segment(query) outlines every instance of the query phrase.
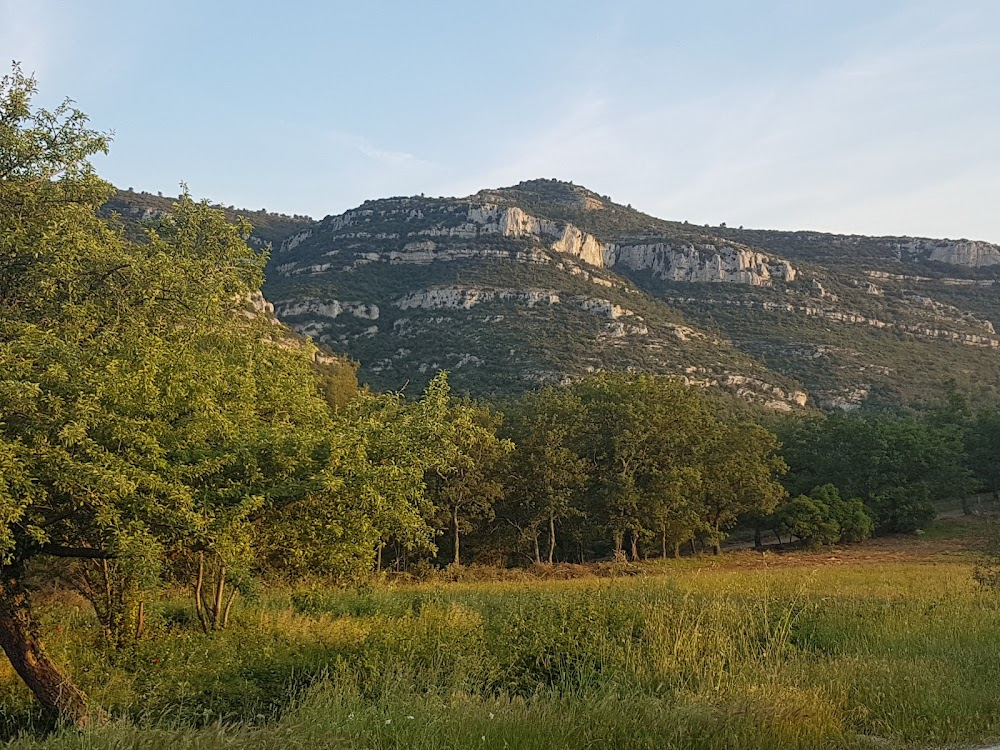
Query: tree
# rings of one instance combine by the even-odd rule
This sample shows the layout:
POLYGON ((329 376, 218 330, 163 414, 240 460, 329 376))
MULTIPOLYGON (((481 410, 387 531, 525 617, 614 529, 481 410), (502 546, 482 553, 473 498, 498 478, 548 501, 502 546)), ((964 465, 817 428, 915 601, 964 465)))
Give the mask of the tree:
POLYGON ((809 494, 810 498, 823 505, 827 508, 830 519, 836 523, 839 529, 839 538, 835 541, 852 542, 860 542, 871 537, 875 529, 875 522, 866 509, 861 499, 856 497, 847 499, 842 498, 837 487, 831 484, 815 487, 809 494))
POLYGON ((703 507, 701 505, 701 467, 680 467, 658 471, 654 477, 655 499, 652 511, 653 528, 659 533, 661 544, 661 556, 667 558, 669 546, 674 558, 680 557, 680 546, 694 538, 702 526, 703 507))
POLYGON ((808 545, 827 544, 834 544, 840 538, 840 528, 830 515, 830 508, 823 502, 804 495, 800 495, 781 504, 774 512, 777 534, 800 539, 808 545))
POLYGON ((603 373, 575 383, 570 389, 584 406, 584 429, 579 438, 578 453, 590 463, 590 492, 612 535, 615 557, 623 556, 625 536, 630 535, 630 552, 632 559, 638 559, 640 538, 651 530, 659 531, 660 498, 664 489, 664 471, 697 465, 702 426, 711 419, 696 393, 675 379, 645 375, 603 373))
POLYGON ((524 523, 524 530, 533 543, 535 564, 543 562, 538 539, 542 528, 547 528, 548 536, 547 563, 553 565, 557 544, 557 525, 564 520, 584 515, 575 501, 588 477, 586 462, 569 447, 581 430, 582 405, 574 395, 565 389, 551 387, 526 395, 509 415, 507 432, 515 444, 509 482, 510 500, 516 504, 524 523))
POLYGON ((1000 411, 986 410, 976 416, 969 429, 968 442, 969 459, 972 470, 985 488, 992 493, 994 499, 1000 499, 1000 448, 1000 411))
MULTIPOLYGON (((129 243, 95 215, 112 188, 94 176, 87 157, 107 149, 108 137, 87 129, 85 116, 65 103, 52 112, 30 109, 35 83, 16 69, 0 83, 0 469, 0 645, 43 706, 82 726, 92 718, 85 697, 48 657, 39 637, 22 576, 31 562, 48 557, 115 561, 116 571, 155 577, 164 550, 197 552, 216 559, 215 604, 226 587, 226 570, 248 559, 254 515, 301 473, 300 458, 312 455, 310 438, 281 441, 281 435, 323 433, 330 415, 314 380, 312 348, 286 339, 283 330, 250 304, 261 283, 264 260, 247 247, 248 224, 228 225, 221 214, 184 196, 145 243, 129 243)), ((127 599, 138 580, 121 582, 127 599)))
POLYGON ((787 466, 778 454, 781 444, 773 433, 757 425, 745 422, 732 424, 718 423, 712 432, 702 465, 702 490, 704 494, 704 525, 714 552, 718 554, 723 536, 741 516, 768 513, 785 497, 785 490, 776 478, 786 472, 787 466))
POLYGON ((909 416, 833 415, 822 419, 798 422, 784 433, 785 456, 791 467, 788 484, 789 490, 794 493, 828 483, 837 486, 847 497, 859 496, 873 513, 880 531, 914 530, 933 517, 933 503, 948 499, 963 498, 975 489, 976 483, 970 470, 961 431, 938 420, 909 416))
POLYGON ((293 491, 288 501, 278 501, 259 526, 260 546, 271 567, 295 573, 314 572, 346 578, 371 570, 385 545, 392 542, 408 552, 434 551, 432 520, 437 510, 431 500, 425 480, 433 472, 447 473, 454 459, 447 379, 441 374, 431 381, 420 400, 408 403, 400 394, 361 394, 337 412, 331 430, 323 442, 325 454, 321 466, 304 491, 293 491))
MULTIPOLYGON (((600 514, 613 538, 615 556, 623 556, 625 537, 629 535, 631 559, 639 559, 641 539, 658 536, 663 547, 691 538, 703 524, 705 479, 709 474, 706 462, 712 439, 720 427, 697 391, 676 379, 647 375, 604 373, 581 381, 570 388, 584 406, 583 429, 578 440, 577 454, 587 460, 595 515, 600 514)), ((722 487, 721 474, 715 475, 722 487)))
POLYGON ((498 437, 497 432, 502 422, 502 415, 494 410, 466 399, 457 400, 448 396, 446 375, 442 374, 437 378, 446 400, 443 440, 447 450, 447 460, 434 467, 427 476, 433 502, 441 512, 440 524, 450 529, 453 536, 453 565, 461 565, 460 543, 461 533, 473 529, 473 522, 481 518, 491 518, 493 504, 503 496, 502 466, 515 446, 509 441, 498 437))

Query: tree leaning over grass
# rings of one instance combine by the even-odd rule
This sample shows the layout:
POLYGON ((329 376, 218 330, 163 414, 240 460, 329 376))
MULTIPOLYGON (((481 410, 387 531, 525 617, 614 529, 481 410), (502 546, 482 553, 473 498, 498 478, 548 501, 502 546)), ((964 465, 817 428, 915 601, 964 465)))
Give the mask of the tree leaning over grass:
POLYGON ((49 658, 41 642, 23 580, 26 568, 38 558, 114 559, 154 573, 165 549, 194 550, 218 558, 216 590, 225 592, 225 566, 247 559, 250 519, 300 478, 302 449, 272 442, 282 434, 316 434, 326 430, 329 411, 314 381, 309 350, 283 339, 279 328, 247 302, 260 286, 264 259, 246 247, 247 226, 228 225, 219 213, 183 197, 174 214, 147 243, 129 244, 94 214, 113 189, 94 175, 87 158, 107 148, 108 138, 86 128, 86 117, 66 103, 52 112, 30 108, 36 84, 16 67, 0 84, 0 629, 0 643, 14 667, 44 707, 81 726, 93 717, 85 697, 49 658))

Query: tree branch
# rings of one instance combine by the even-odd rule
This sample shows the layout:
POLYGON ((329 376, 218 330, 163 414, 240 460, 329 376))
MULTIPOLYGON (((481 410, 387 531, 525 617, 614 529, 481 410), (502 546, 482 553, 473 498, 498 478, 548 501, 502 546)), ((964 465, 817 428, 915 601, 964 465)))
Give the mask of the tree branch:
POLYGON ((101 560, 114 559, 117 555, 108 551, 99 549, 82 547, 67 547, 50 544, 46 544, 37 549, 39 554, 48 555, 58 557, 101 560))

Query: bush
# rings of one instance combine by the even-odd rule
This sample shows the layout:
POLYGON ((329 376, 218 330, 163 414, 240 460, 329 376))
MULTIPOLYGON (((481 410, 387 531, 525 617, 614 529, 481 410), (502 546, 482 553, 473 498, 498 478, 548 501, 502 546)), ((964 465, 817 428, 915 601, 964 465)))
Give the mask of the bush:
POLYGON ((799 538, 810 546, 820 544, 832 544, 840 539, 840 527, 831 517, 830 510, 826 504, 804 495, 801 495, 783 503, 775 512, 778 533, 799 538))
POLYGON ((871 537, 875 529, 875 524, 873 519, 866 509, 863 502, 860 498, 842 499, 836 486, 829 484, 816 487, 810 492, 810 497, 825 504, 828 508, 830 517, 838 526, 840 531, 839 542, 860 542, 871 537))

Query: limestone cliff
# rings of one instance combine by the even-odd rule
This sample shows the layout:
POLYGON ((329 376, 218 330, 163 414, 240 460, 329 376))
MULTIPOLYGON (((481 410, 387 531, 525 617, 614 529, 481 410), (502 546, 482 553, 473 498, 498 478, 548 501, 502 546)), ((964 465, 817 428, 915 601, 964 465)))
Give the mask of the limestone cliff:
POLYGON ((268 271, 268 293, 279 317, 301 333, 362 360, 361 377, 377 387, 396 388, 426 379, 439 367, 456 370, 456 387, 474 392, 504 394, 545 382, 559 382, 603 369, 632 369, 674 374, 696 385, 724 390, 777 410, 807 404, 850 410, 878 400, 927 400, 943 380, 954 379, 1000 392, 1000 339, 995 332, 1000 319, 1000 248, 990 243, 705 227, 648 216, 576 185, 538 180, 460 198, 397 197, 377 200, 290 232, 273 254, 268 271))

